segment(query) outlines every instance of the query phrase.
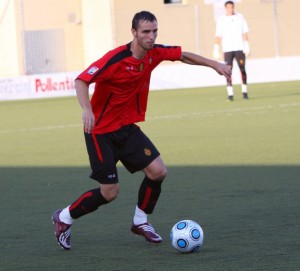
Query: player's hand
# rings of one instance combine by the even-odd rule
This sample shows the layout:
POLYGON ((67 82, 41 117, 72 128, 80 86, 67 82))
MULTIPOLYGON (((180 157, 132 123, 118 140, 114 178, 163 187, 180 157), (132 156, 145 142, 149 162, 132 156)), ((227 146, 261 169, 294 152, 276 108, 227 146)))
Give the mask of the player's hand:
POLYGON ((95 118, 93 113, 91 109, 84 109, 82 114, 82 118, 83 122, 84 130, 86 133, 91 133, 95 123, 95 118))
POLYGON ((216 64, 214 68, 219 74, 225 76, 226 78, 226 79, 230 80, 232 72, 232 71, 231 67, 226 64, 221 63, 217 62, 216 63, 216 64))
POLYGON ((220 45, 216 44, 215 43, 213 53, 213 57, 215 60, 219 60, 221 58, 219 50, 219 46, 220 45))
POLYGON ((247 58, 250 54, 250 46, 248 41, 244 41, 244 46, 243 51, 247 58))

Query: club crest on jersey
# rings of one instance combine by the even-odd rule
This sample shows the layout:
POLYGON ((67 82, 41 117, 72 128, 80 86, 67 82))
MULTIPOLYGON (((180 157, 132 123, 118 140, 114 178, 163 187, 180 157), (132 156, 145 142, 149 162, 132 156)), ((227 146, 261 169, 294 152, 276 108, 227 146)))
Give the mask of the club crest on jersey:
POLYGON ((139 66, 139 70, 140 72, 143 71, 144 67, 144 63, 142 62, 139 66))
POLYGON ((151 157, 151 153, 152 154, 150 149, 146 148, 144 148, 144 151, 145 155, 149 157, 150 155, 151 157))
POLYGON ((91 75, 92 75, 99 70, 99 68, 95 66, 94 66, 90 68, 87 73, 91 75))

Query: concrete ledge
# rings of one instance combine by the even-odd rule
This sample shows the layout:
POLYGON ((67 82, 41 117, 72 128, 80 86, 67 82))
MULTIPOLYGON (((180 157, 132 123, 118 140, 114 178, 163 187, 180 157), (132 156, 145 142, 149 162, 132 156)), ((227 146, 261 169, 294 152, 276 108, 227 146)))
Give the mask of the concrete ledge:
MULTIPOLYGON (((199 67, 176 62, 173 64, 159 66, 153 71, 150 88, 153 90, 200 87, 226 85, 226 80, 212 69, 204 67, 199 67)), ((255 83, 269 82, 288 81, 300 80, 300 57, 295 57, 270 58, 262 59, 249 59, 246 63, 246 69, 248 77, 248 84, 255 83)), ((241 83, 241 78, 237 63, 234 63, 233 72, 233 83, 237 84, 241 83)))
MULTIPOLYGON (((67 72, 65 73, 41 74, 8 78, 0 78, 0 100, 11 100, 41 98, 71 96, 77 95, 74 88, 74 80, 80 72, 67 72)), ((225 79, 210 68, 188 65, 178 62, 159 66, 153 71, 151 79, 150 89, 154 90, 189 88, 226 85, 225 79)), ((246 64, 249 84, 254 83, 288 81, 300 80, 300 56, 294 57, 275 58, 248 60, 246 64)), ((236 63, 234 63, 233 76, 233 83, 237 84, 241 83, 240 73, 236 63)), ((93 85, 90 88, 92 94, 93 85)))

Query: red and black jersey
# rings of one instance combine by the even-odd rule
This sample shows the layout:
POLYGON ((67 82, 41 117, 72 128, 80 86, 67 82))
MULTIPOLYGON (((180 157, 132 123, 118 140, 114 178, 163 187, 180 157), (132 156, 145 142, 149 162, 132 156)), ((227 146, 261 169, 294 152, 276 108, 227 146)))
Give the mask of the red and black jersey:
POLYGON ((130 48, 130 44, 127 44, 110 51, 101 58, 92 64, 76 78, 82 80, 90 84, 95 82, 95 89, 91 101, 92 109, 95 116, 95 125, 93 129, 93 134, 100 134, 118 130, 122 126, 146 120, 145 115, 148 97, 150 80, 152 70, 161 62, 165 60, 173 61, 181 59, 181 47, 177 46, 166 46, 156 44, 150 51, 149 49, 143 59, 137 59, 133 57, 130 48))

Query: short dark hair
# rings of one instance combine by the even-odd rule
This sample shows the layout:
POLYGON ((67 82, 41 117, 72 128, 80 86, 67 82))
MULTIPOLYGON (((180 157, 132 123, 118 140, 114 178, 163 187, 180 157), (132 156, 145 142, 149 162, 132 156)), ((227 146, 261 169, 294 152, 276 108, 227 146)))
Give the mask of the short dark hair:
POLYGON ((142 11, 135 14, 132 20, 132 29, 133 29, 137 30, 139 22, 142 21, 151 21, 149 22, 157 21, 155 15, 150 12, 146 11, 142 11))
POLYGON ((224 5, 225 7, 229 4, 233 5, 234 6, 235 5, 233 1, 226 1, 224 5))

